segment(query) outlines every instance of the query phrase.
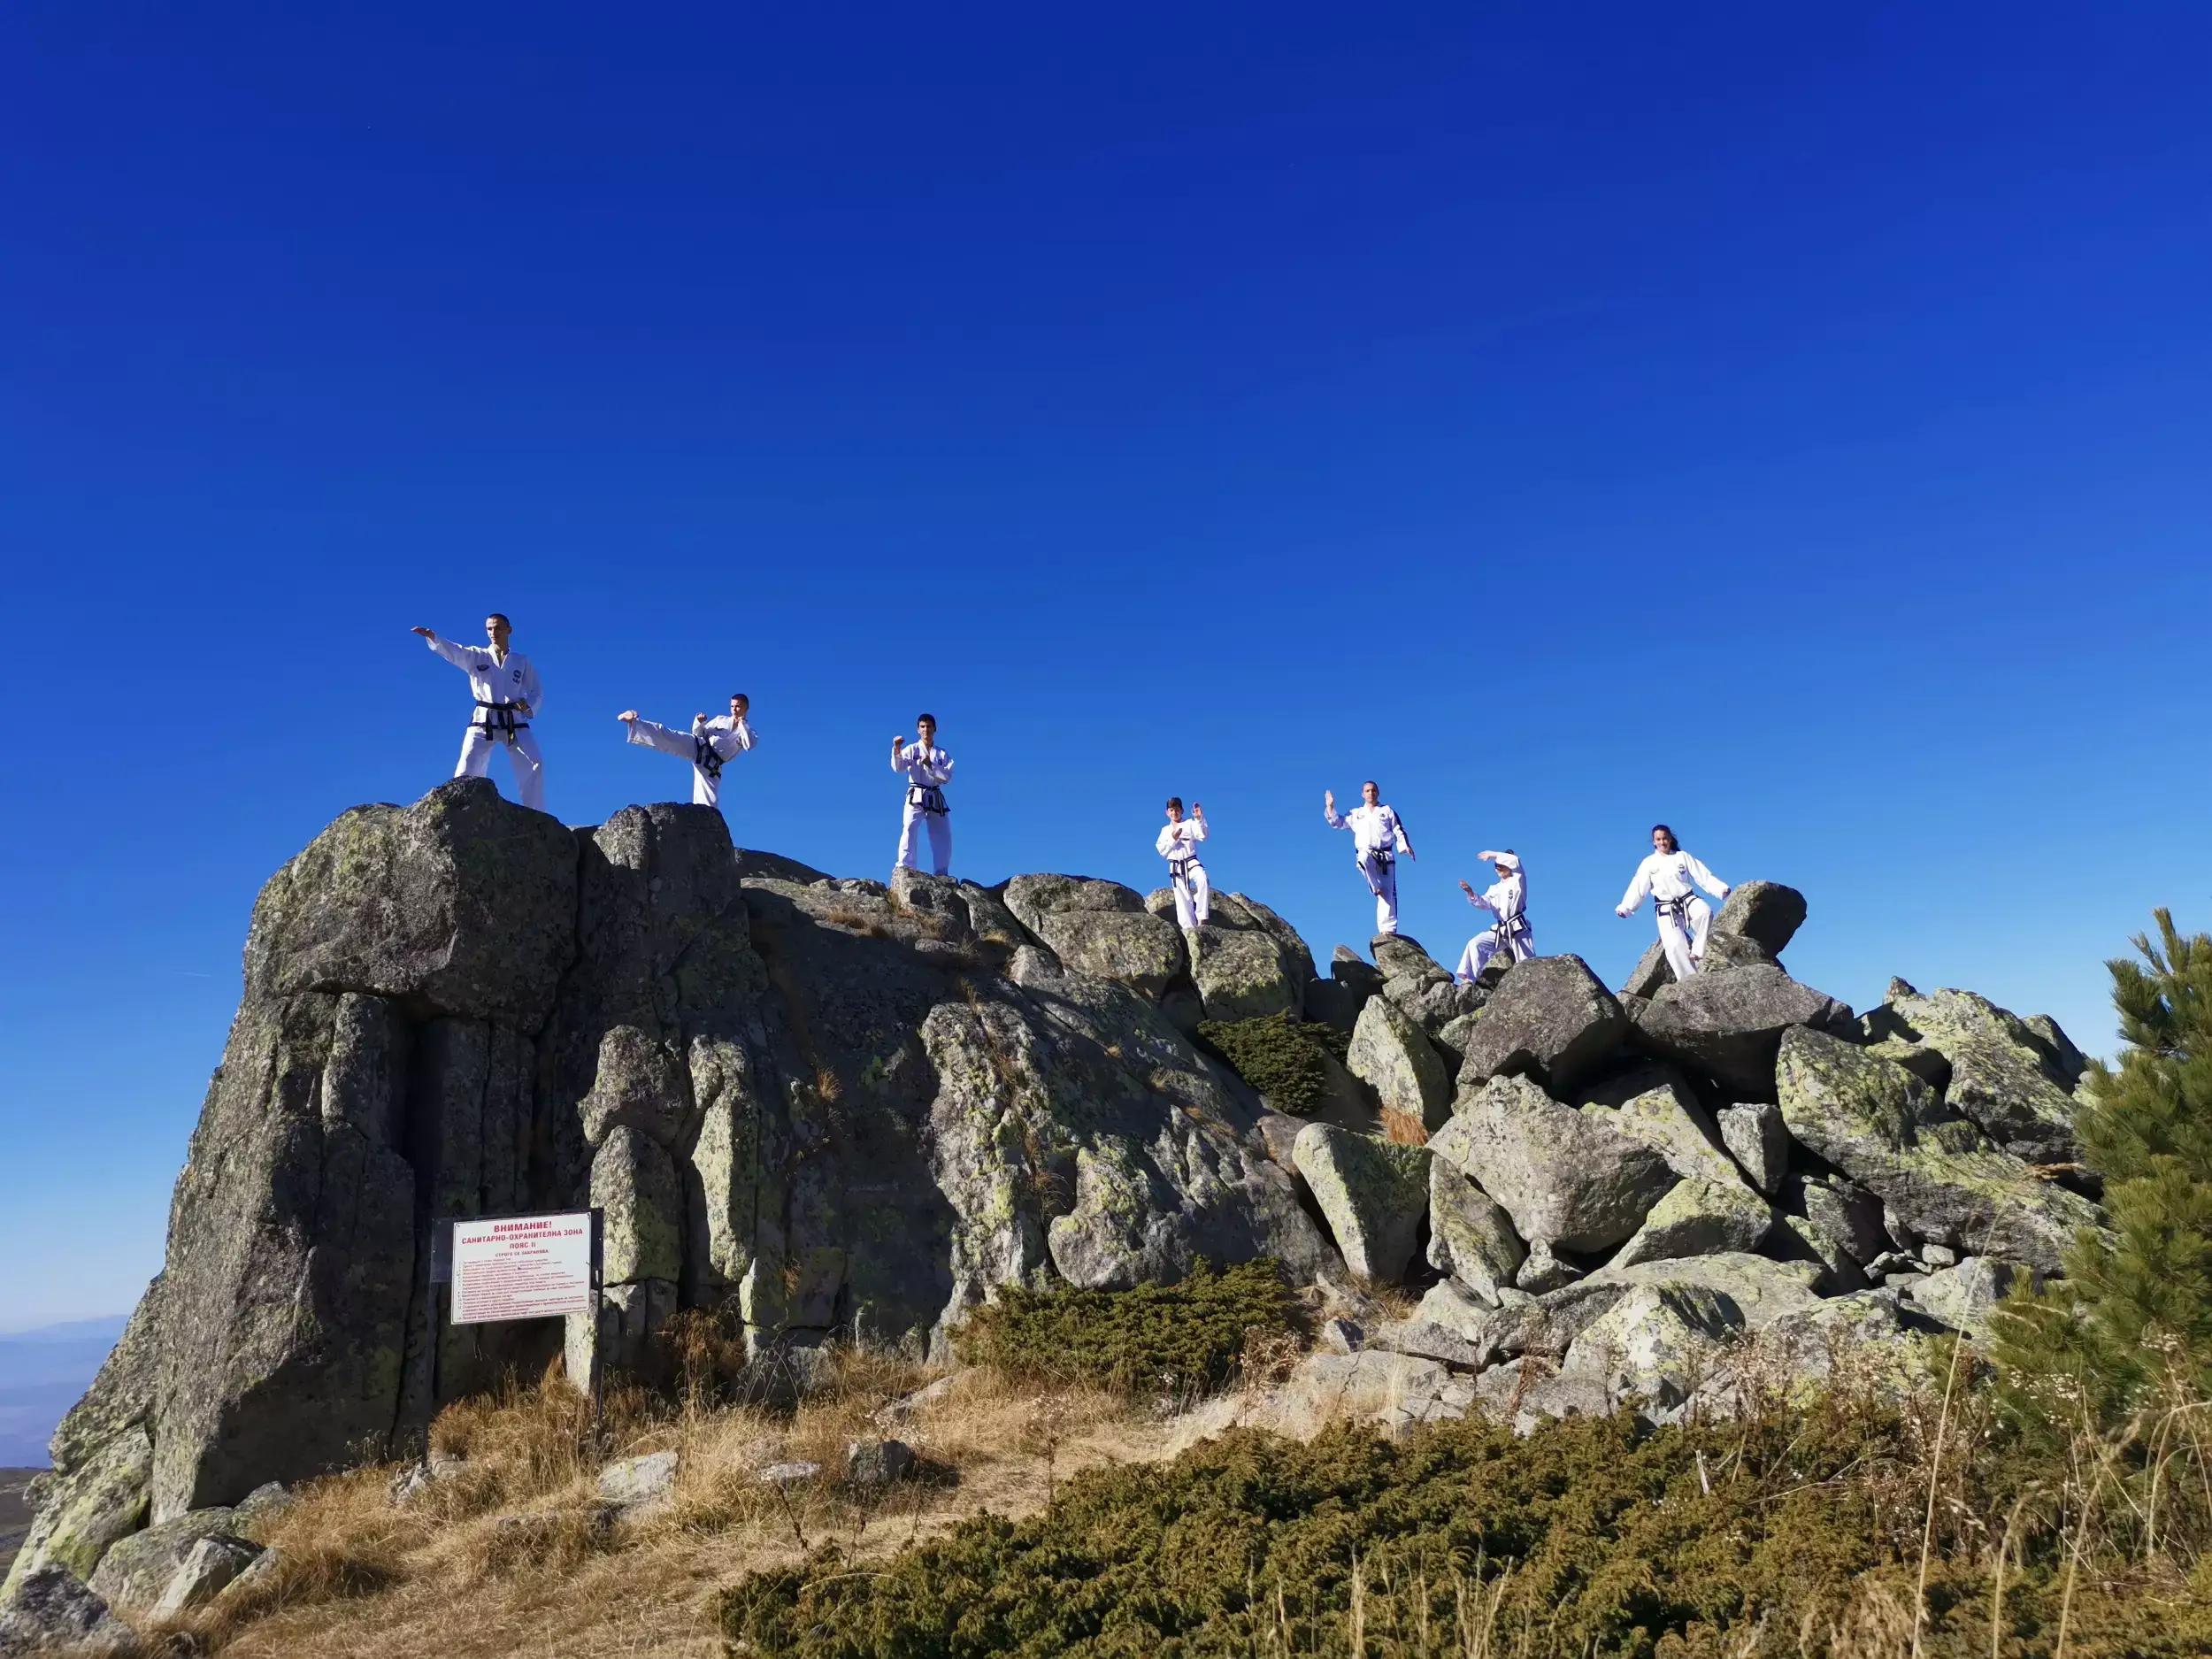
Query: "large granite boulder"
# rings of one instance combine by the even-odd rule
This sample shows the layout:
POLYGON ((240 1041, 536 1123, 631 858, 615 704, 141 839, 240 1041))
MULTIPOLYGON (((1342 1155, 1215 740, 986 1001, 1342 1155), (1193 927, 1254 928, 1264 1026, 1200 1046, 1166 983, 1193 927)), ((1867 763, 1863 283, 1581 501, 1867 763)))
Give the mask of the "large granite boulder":
POLYGON ((230 1507, 215 1507, 186 1513, 121 1540, 107 1551, 89 1580, 89 1588, 114 1609, 138 1616, 152 1612, 197 1545, 205 1539, 231 1539, 241 1524, 230 1507))
MULTIPOLYGON (((1240 894, 1213 894, 1208 922, 1194 930, 1190 943, 1190 973, 1204 1020, 1233 1021, 1285 1013, 1294 1018, 1304 1015, 1304 987, 1314 978, 1311 955, 1276 913, 1240 894)), ((1176 913, 1172 887, 1160 887, 1145 896, 1147 912, 1173 925, 1176 913)))
POLYGON ((1736 1166, 1720 1145, 1717 1127, 1678 1071, 1664 1063, 1641 1058, 1609 1071, 1575 1091, 1572 1097, 1585 1116, 1649 1145, 1682 1177, 1723 1184, 1741 1184, 1736 1166))
POLYGON ((1355 1273, 1379 1284, 1395 1283, 1411 1260, 1426 1207, 1431 1156, 1426 1148, 1402 1145, 1323 1124, 1309 1124, 1298 1135, 1292 1154, 1349 1268, 1355 1273))
POLYGON ((0 1659, 50 1655, 93 1659, 95 1655, 113 1655, 120 1659, 143 1651, 133 1629, 112 1615, 106 1603, 65 1568, 50 1564, 27 1574, 0 1611, 0 1659))
POLYGON ((1946 1063, 1943 1083, 1945 1104, 1980 1125, 2001 1148, 2030 1163, 2070 1164, 2080 1156, 2073 1129, 2073 1090, 2083 1069, 2078 1052, 2055 1023, 2047 1021, 2050 1036, 1974 993, 1945 988, 1924 996, 1901 979, 1892 979, 1886 1005, 1868 1015, 1863 1029, 1877 1041, 1894 1039, 1935 1050, 1946 1063))
POLYGON ((1714 918, 1709 934, 1709 952, 1713 936, 1737 936, 1756 944, 1770 957, 1778 956, 1807 918, 1807 904, 1802 894, 1793 888, 1770 881, 1755 880, 1735 886, 1714 918))
POLYGON ((1434 1130, 1448 1118, 1453 1089, 1441 1056, 1414 1020, 1387 998, 1371 999, 1359 1014, 1346 1059, 1351 1071, 1374 1089, 1380 1104, 1434 1130))
POLYGON ((1788 1134, 1778 1106, 1770 1102, 1732 1103, 1717 1114, 1717 1124, 1724 1146, 1754 1187, 1770 1198, 1779 1193, 1788 1172, 1788 1134))
POLYGON ((1875 1195, 1916 1236, 1962 1252, 2005 1257, 2047 1272, 2057 1271, 2065 1248, 2080 1228, 2095 1225, 2099 1212, 2086 1199, 2034 1175, 2016 1159, 1995 1148, 1977 1125, 1947 1111, 1926 1084, 1902 1067, 1823 1033, 1797 1026, 1781 1038, 1777 1076, 1780 1110, 1793 1138, 1875 1195))
POLYGON ((1012 914, 1071 970, 1121 982, 1148 1001, 1156 1002, 1187 966, 1185 944, 1173 923, 1148 912, 1143 896, 1128 887, 1106 880, 1055 875, 1028 875, 1014 877, 1003 886, 1004 902, 1012 914))
POLYGON ((1498 1078, 1460 1097, 1451 1120, 1429 1141, 1429 1150, 1471 1179, 1510 1216, 1517 1233, 1532 1246, 1585 1253, 1608 1249, 1632 1236, 1653 1205, 1678 1179, 1660 1156, 1646 1145, 1550 1099, 1535 1083, 1523 1077, 1498 1078))
POLYGON ((1951 1267, 1938 1270, 1911 1286, 1909 1294, 1915 1308, 1942 1325, 1979 1340, 1987 1339, 1997 1307, 2019 1282, 2039 1285, 2042 1275, 2011 1263, 1982 1256, 1968 1256, 1951 1267))
POLYGON ((1723 1182, 1686 1179, 1657 1201, 1636 1232, 1608 1265, 1624 1267, 1644 1262, 1715 1254, 1755 1252, 1763 1244, 1775 1222, 1773 1209, 1737 1179, 1723 1182))
POLYGON ((1687 981, 1666 986, 1655 994, 1638 1024, 1639 1040, 1650 1050, 1716 1082, 1739 1101, 1770 1101, 1775 1098, 1775 1059, 1784 1033, 1801 1026, 1831 1031, 1848 1026, 1850 1009, 1821 993, 1796 982, 1777 966, 1756 965, 1699 972, 1687 981))
POLYGON ((1489 997, 1467 1041, 1458 1082, 1464 1088, 1502 1075, 1529 1075, 1555 1093, 1565 1093, 1597 1071, 1618 1048, 1631 1030, 1619 1004, 1578 956, 1531 958, 1512 967, 1489 997))
POLYGON ((1583 1297, 1602 1296, 1638 1286, 1702 1289, 1719 1294, 1733 1310, 1732 1321, 1747 1330, 1760 1331, 1783 1317, 1818 1308, 1822 1299, 1815 1293, 1821 1276, 1816 1263, 1774 1261, 1764 1256, 1740 1252, 1707 1254, 1691 1257, 1606 1266, 1587 1276, 1576 1288, 1583 1297))
POLYGON ((366 805, 344 813, 265 884, 255 907, 245 954, 247 995, 255 999, 282 999, 307 993, 366 993, 462 1018, 532 1028, 543 1023, 563 971, 574 952, 577 866, 572 834, 554 818, 504 802, 488 779, 445 783, 411 806, 366 805))
POLYGON ((1502 1288, 1511 1286, 1527 1254, 1505 1210, 1448 1160, 1432 1156, 1429 1165, 1430 1264, 1444 1272, 1480 1302, 1494 1307, 1501 1303, 1502 1288))
POLYGON ((1636 998, 1647 1001, 1663 987, 1674 982, 1675 978, 1663 942, 1655 941, 1647 947, 1617 994, 1620 999, 1636 998))

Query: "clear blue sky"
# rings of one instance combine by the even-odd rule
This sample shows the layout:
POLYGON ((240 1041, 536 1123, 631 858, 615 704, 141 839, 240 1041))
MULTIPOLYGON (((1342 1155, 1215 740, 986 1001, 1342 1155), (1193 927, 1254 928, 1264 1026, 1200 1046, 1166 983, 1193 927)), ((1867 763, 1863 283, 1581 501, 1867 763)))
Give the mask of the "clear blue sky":
POLYGON ((348 804, 415 797, 450 769, 466 691, 405 629, 470 636, 499 607, 544 672, 551 806, 572 823, 684 791, 680 764, 618 742, 623 706, 675 721, 748 689, 763 741, 730 775, 738 837, 845 873, 885 873, 896 828, 885 740, 931 706, 956 757, 959 874, 1077 871, 1153 886, 1158 801, 1172 789, 1210 809, 1215 879, 1283 908, 1317 949, 1366 938, 1370 903, 1318 803, 1376 774, 1415 832, 1406 924, 1448 958, 1472 923, 1452 883, 1500 841, 1528 856, 1539 940, 1619 977, 1653 933, 1609 912, 1657 817, 1728 879, 1787 879, 1812 900, 1793 970, 1863 1008, 1894 972, 2056 1013, 2093 1048, 2111 1043, 2101 964, 2160 902, 2207 926, 2204 670, 2212 480, 2212 134, 2202 101, 2212 17, 2200 5, 855 8, 27 4, 0 15, 0 540, 9 567, 6 995, 0 1011, 0 1328, 121 1309, 157 1263, 166 1196, 234 1002, 246 911, 263 879, 348 804))

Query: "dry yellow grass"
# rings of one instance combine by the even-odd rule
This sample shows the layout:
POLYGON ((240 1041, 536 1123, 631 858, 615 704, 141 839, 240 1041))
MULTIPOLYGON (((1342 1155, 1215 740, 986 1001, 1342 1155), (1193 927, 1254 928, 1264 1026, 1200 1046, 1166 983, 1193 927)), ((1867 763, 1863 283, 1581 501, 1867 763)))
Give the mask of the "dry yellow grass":
POLYGON ((603 1456, 593 1453, 585 1409, 556 1375, 497 1399, 451 1407, 433 1428, 432 1450, 463 1463, 404 1507, 388 1496, 396 1465, 365 1469, 311 1484, 260 1535, 280 1553, 278 1569, 219 1610, 172 1626, 229 1659, 483 1659, 721 1655, 710 1612, 713 1596, 752 1570, 791 1562, 828 1540, 864 1560, 888 1553, 986 1509, 1016 1518, 1037 1509, 1071 1473, 1110 1462, 1149 1461, 1169 1454, 1166 1427, 1125 1401, 1103 1394, 1018 1387, 980 1370, 959 1373, 943 1396, 887 1427, 876 1415, 933 1374, 894 1361, 847 1353, 827 1386, 788 1414, 753 1407, 665 1406, 629 1393, 610 1398, 603 1456), (595 1493, 601 1463, 664 1448, 681 1455, 673 1502, 649 1517, 609 1523, 595 1493), (923 1460, 917 1474, 871 1498, 839 1485, 849 1440, 888 1434, 907 1441, 923 1460), (779 1461, 818 1463, 819 1479, 784 1489, 760 1484, 757 1471, 779 1461))

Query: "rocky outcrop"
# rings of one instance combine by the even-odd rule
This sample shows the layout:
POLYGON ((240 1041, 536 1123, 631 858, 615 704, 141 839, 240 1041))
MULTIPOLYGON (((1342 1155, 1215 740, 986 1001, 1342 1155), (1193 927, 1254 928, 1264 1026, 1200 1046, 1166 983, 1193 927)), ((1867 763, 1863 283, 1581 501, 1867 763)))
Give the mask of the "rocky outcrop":
MULTIPOLYGON (((1846 1340, 1909 1345, 1914 1329, 1977 1329, 2011 1277, 2057 1271, 2071 1237, 2097 1220, 2094 1173, 2055 1158, 2085 1061, 2058 1030, 1954 992, 1925 999, 1903 986, 1864 1024, 1774 962, 1804 914, 1789 889, 1747 882, 1717 921, 1708 972, 1616 999, 1576 957, 1535 958, 1461 987, 1411 939, 1376 939, 1372 964, 1340 949, 1326 979, 1273 910, 1228 894, 1194 945, 1133 889, 1079 877, 1021 875, 997 890, 904 871, 887 887, 733 849, 718 813, 688 806, 636 807, 572 832, 463 780, 413 803, 349 811, 265 887, 249 932, 244 995, 176 1190, 166 1262, 98 1379, 54 1437, 54 1471, 8 1586, 15 1619, 114 1624, 105 1606, 184 1611, 268 1566, 238 1534, 249 1491, 364 1458, 412 1456, 440 1404, 565 1353, 572 1377, 599 1363, 651 1377, 677 1311, 708 1308, 742 1325, 757 1363, 793 1377, 818 1368, 833 1335, 923 1355, 1002 1286, 1121 1287, 1266 1255, 1320 1296, 1362 1298, 1266 1408, 1289 1424, 1316 1402, 1358 1396, 1389 1427, 1484 1409, 1517 1423, 1639 1399, 1655 1414, 1726 1409, 1733 1344, 1778 1332, 1810 1375, 1846 1340), (434 1240, 451 1218, 592 1205, 605 1212, 606 1283, 599 1309, 571 1322, 452 1327, 429 1281, 434 1240), (1327 1122, 1286 1118, 1186 1029, 1256 1014, 1327 1022, 1350 1037, 1351 1070, 1325 1055, 1327 1122), (1423 1292, 1415 1317, 1393 1322, 1360 1279, 1423 1292)), ((672 1468, 625 1466, 646 1505, 672 1468)))
MULTIPOLYGON (((266 885, 250 926, 244 995, 176 1191, 165 1265, 104 1372, 55 1438, 56 1470, 15 1581, 50 1563, 88 1578, 122 1539, 285 1480, 411 1445, 440 1404, 559 1352, 564 1333, 548 1322, 455 1328, 440 1321, 427 1277, 432 1233, 445 1217, 603 1204, 608 1213, 608 1291, 599 1317, 567 1334, 570 1356, 651 1369, 657 1329, 680 1307, 733 1305, 763 1348, 847 1332, 919 1352, 996 1285, 1055 1277, 1097 1286, 1179 1277, 1196 1263, 1277 1256, 1310 1278, 1334 1254, 1253 1133, 1257 1108, 1218 1081, 1154 1000, 1185 972, 1182 939, 1127 889, 1064 877, 1018 878, 1002 898, 968 884, 914 877, 896 889, 736 859, 719 814, 691 806, 635 807, 576 832, 461 780, 412 804, 349 811, 266 885)), ((1248 932, 1290 955, 1256 908, 1248 932)))

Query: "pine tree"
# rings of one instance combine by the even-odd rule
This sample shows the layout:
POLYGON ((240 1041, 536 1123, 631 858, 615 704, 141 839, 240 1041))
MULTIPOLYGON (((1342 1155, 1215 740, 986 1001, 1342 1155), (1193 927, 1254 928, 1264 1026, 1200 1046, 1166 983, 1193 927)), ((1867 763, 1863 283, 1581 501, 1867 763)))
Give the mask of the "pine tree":
POLYGON ((2181 936, 2160 909, 2157 943, 2139 933, 2132 941, 2141 959, 2109 961, 2124 1047, 2117 1070, 2093 1064, 2077 1129, 2086 1161, 2104 1173, 2108 1228, 2084 1232, 2068 1254, 2066 1279, 2008 1304, 1996 1325, 1996 1352, 2014 1414, 2024 1425, 2114 1427, 2178 1393, 2201 1400, 2212 1394, 2212 935, 2181 936))

